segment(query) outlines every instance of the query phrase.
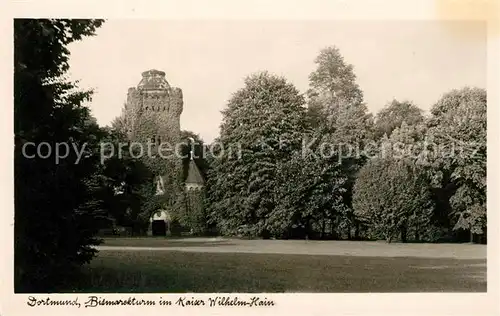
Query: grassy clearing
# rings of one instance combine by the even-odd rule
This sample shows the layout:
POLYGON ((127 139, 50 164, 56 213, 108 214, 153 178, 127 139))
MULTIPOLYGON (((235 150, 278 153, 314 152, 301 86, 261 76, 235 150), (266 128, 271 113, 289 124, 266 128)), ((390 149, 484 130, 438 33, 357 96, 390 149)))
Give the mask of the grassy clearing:
POLYGON ((104 250, 83 270, 83 276, 77 285, 67 292, 135 292, 144 293, 169 292, 370 292, 486 292, 486 260, 471 260, 370 257, 280 254, 210 253, 166 251, 120 251, 104 250))
POLYGON ((203 252, 250 253, 289 254, 346 256, 388 257, 448 258, 461 259, 486 259, 486 245, 464 244, 412 244, 377 242, 347 241, 287 240, 250 240, 215 238, 181 238, 177 239, 164 237, 150 238, 110 238, 104 239, 104 244, 99 248, 110 250, 120 250, 140 248, 144 250, 154 250, 158 249, 203 252))

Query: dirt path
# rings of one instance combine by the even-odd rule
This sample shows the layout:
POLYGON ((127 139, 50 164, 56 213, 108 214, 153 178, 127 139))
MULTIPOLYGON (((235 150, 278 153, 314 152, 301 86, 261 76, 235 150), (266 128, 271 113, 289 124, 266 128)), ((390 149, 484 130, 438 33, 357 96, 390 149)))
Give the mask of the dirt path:
POLYGON ((211 238, 165 239, 131 238, 118 238, 105 240, 105 244, 96 248, 103 251, 110 250, 141 251, 173 251, 231 253, 263 253, 286 254, 332 255, 345 256, 392 257, 450 258, 457 259, 486 259, 486 246, 469 244, 402 244, 398 243, 390 244, 382 242, 329 241, 278 240, 246 240, 211 238))

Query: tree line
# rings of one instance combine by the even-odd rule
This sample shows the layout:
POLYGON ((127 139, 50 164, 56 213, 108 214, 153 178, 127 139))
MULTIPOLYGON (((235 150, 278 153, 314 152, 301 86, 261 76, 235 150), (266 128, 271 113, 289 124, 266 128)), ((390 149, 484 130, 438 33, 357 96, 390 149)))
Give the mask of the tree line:
POLYGON ((213 160, 209 174, 209 219, 217 224, 222 234, 283 238, 376 239, 422 242, 462 241, 477 237, 485 239, 486 225, 486 90, 477 88, 465 87, 447 92, 432 106, 428 115, 410 101, 393 100, 374 116, 368 111, 352 65, 346 63, 338 48, 329 47, 322 50, 315 60, 316 68, 309 76, 310 88, 304 96, 285 78, 265 72, 253 74, 246 78, 244 87, 234 94, 225 108, 218 142, 225 144, 241 144, 242 158, 226 156, 213 160), (308 144, 305 152, 304 141, 308 144))

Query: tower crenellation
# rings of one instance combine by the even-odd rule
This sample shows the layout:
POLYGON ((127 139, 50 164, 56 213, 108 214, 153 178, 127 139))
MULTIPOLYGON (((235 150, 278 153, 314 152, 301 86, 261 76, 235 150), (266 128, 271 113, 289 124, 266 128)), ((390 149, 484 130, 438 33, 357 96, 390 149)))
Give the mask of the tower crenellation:
POLYGON ((129 135, 133 139, 138 141, 150 139, 154 137, 158 137, 165 141, 174 142, 180 141, 180 117, 183 107, 183 101, 182 90, 179 88, 171 87, 165 78, 165 72, 156 70, 150 70, 142 73, 142 78, 137 87, 128 88, 126 111, 127 121, 131 131, 129 135))

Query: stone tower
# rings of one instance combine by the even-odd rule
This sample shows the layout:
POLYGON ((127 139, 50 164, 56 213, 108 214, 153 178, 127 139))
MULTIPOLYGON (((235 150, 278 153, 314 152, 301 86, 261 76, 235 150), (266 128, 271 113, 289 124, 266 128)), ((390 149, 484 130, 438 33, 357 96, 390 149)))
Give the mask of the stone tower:
POLYGON ((165 218, 170 217, 171 211, 181 211, 184 204, 184 190, 182 180, 182 161, 175 151, 181 141, 180 137, 180 118, 183 108, 183 98, 181 89, 170 86, 165 77, 165 72, 157 70, 149 70, 142 73, 142 78, 136 87, 129 88, 123 115, 128 137, 131 142, 141 143, 146 161, 155 175, 155 185, 157 194, 162 198, 164 206, 156 211, 166 213, 165 218))
POLYGON ((183 102, 182 89, 171 87, 165 78, 165 72, 156 70, 150 70, 142 73, 142 79, 136 87, 129 88, 125 108, 126 120, 128 128, 128 135, 131 140, 144 142, 151 141, 155 143, 167 142, 173 145, 177 144, 180 140, 180 118, 183 108, 183 102))
POLYGON ((198 168, 192 159, 192 152, 187 178, 184 182, 182 178, 183 162, 180 154, 176 154, 174 150, 179 150, 181 142, 180 123, 180 118, 183 108, 183 98, 181 89, 170 86, 165 77, 165 72, 157 70, 149 70, 142 73, 142 78, 136 87, 129 88, 126 103, 123 110, 122 118, 129 140, 134 143, 141 143, 143 149, 150 151, 143 154, 144 160, 149 166, 155 175, 155 184, 156 196, 160 202, 151 215, 149 222, 148 235, 168 235, 174 222, 174 218, 182 217, 188 222, 190 227, 184 227, 195 233, 203 232, 203 221, 200 217, 204 210, 204 181, 198 168))

